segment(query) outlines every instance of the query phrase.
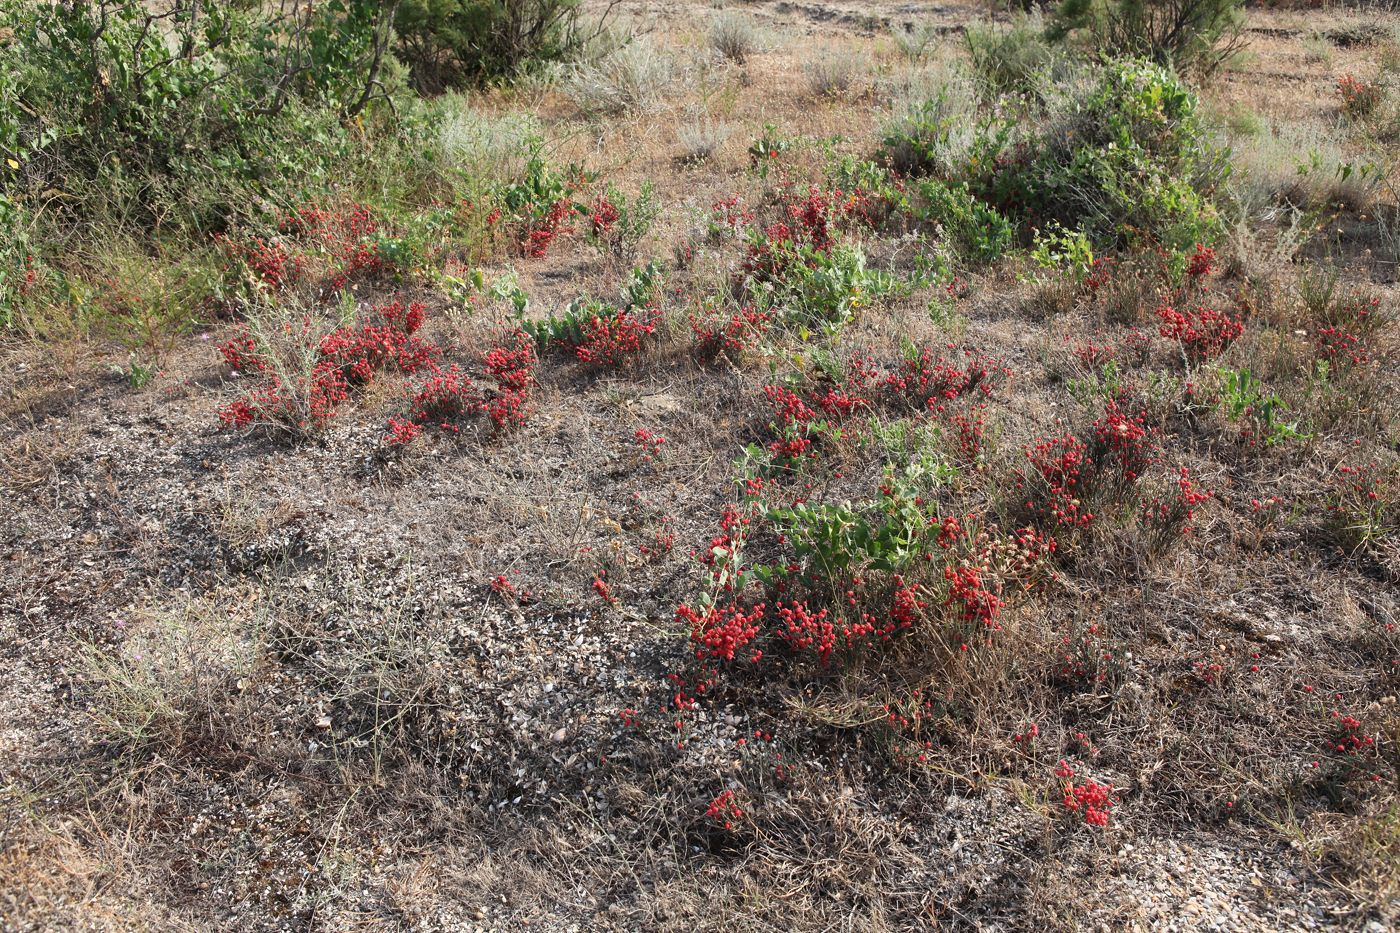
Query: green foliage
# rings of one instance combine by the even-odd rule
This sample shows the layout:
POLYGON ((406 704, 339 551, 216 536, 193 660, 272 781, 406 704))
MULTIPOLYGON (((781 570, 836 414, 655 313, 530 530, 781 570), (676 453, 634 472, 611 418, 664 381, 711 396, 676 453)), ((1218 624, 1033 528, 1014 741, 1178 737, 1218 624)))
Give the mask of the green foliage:
POLYGON ((895 168, 917 176, 932 176, 944 184, 923 189, 937 220, 966 219, 960 228, 976 256, 992 259, 1009 245, 996 215, 1019 224, 1024 237, 1030 224, 1043 227, 1053 221, 1067 230, 1080 230, 1094 246, 1160 245, 1181 250, 1217 239, 1222 223, 1213 198, 1229 176, 1228 152, 1215 148, 1197 111, 1197 98, 1167 69, 1141 61, 1114 61, 1088 69, 1083 76, 1048 86, 1037 110, 1014 120, 1000 111, 980 119, 956 106, 949 85, 911 111, 887 132, 882 149, 895 168))
POLYGON ((1056 9, 1045 36, 1052 41, 1072 40, 1102 55, 1143 58, 1184 72, 1191 71, 1208 76, 1242 47, 1243 0, 1063 0, 1056 9))
MULTIPOLYGON (((520 320, 520 327, 533 339, 541 352, 554 345, 576 346, 583 342, 591 320, 615 316, 620 311, 633 311, 646 306, 657 298, 662 286, 662 269, 654 260, 643 267, 632 270, 621 291, 619 305, 588 297, 579 297, 570 302, 559 314, 552 312, 542 320, 520 320)), ((514 301, 519 314, 523 314, 529 302, 511 280, 503 293, 514 301)))
POLYGON ((559 313, 551 312, 545 319, 532 321, 522 320, 519 325, 536 343, 538 350, 542 352, 556 344, 575 346, 583 342, 589 323, 595 319, 614 315, 617 309, 603 300, 581 297, 573 300, 559 313))
MULTIPOLYGON (((169 255, 206 249, 209 233, 248 223, 264 223, 308 188, 323 190, 326 177, 355 155, 355 135, 374 126, 394 84, 386 51, 390 29, 383 5, 369 0, 338 0, 298 6, 283 15, 257 5, 196 3, 179 0, 157 5, 127 0, 63 3, 0 2, 0 132, 0 217, 14 233, 0 248, 0 323, 38 333, 85 332, 94 307, 120 327, 140 302, 105 299, 83 279, 108 280, 106 241, 130 242, 132 254, 169 255)), ((159 316, 177 324, 188 319, 193 304, 178 308, 167 295, 160 314, 139 313, 142 328, 159 316)), ((118 293, 145 292, 145 282, 116 281, 118 293)))
POLYGON ((1277 394, 1265 395, 1257 378, 1247 368, 1238 371, 1222 370, 1224 381, 1219 404, 1222 413, 1232 421, 1247 420, 1252 424, 1258 436, 1271 446, 1290 440, 1305 440, 1309 435, 1299 432, 1297 422, 1284 422, 1279 415, 1288 408, 1277 394))
POLYGON ((1079 282, 1089 274, 1094 261, 1094 254, 1092 244, 1088 236, 1079 230, 1067 231, 1057 223, 1053 223, 1045 230, 1036 232, 1029 258, 1040 268, 1047 270, 1068 270, 1079 282))
MULTIPOLYGON (((77 196, 77 182, 88 179, 125 189, 169 178, 179 185, 210 171, 247 180, 287 169, 286 160, 312 147, 291 144, 292 136, 315 138, 318 134, 306 111, 324 108, 343 120, 356 117, 381 90, 382 34, 380 5, 363 0, 331 0, 290 18, 266 16, 231 5, 175 3, 166 14, 153 13, 137 2, 23 4, 7 0, 5 8, 16 28, 0 55, 1 92, 15 104, 0 111, 0 142, 20 168, 6 178, 6 190, 33 193, 51 186, 77 196)), ((134 202, 154 211, 145 194, 134 202)))
POLYGON ((1045 179, 1039 194, 1048 214, 1068 226, 1075 222, 1102 242, 1133 241, 1144 237, 1179 249, 1198 242, 1213 242, 1219 231, 1219 216, 1207 197, 1228 174, 1228 167, 1211 147, 1197 117, 1195 96, 1176 78, 1159 67, 1134 63, 1115 63, 1106 67, 1061 147, 1054 138, 1031 170, 1045 179))
POLYGON ((906 208, 907 197, 903 185, 887 166, 871 160, 858 160, 847 155, 833 162, 827 174, 829 187, 848 192, 859 190, 869 195, 871 199, 889 205, 892 212, 898 212, 906 208))
POLYGON ((1011 223, 997 210, 974 196, 965 184, 951 184, 936 180, 926 180, 919 183, 917 199, 912 214, 919 223, 939 226, 960 255, 980 263, 995 261, 1011 246, 1014 232, 1011 223))
POLYGON ((814 330, 829 334, 837 330, 874 298, 893 292, 899 283, 887 272, 869 267, 863 251, 851 244, 839 243, 826 253, 803 245, 796 249, 781 278, 763 283, 751 283, 751 287, 760 290, 756 297, 764 304, 778 311, 781 320, 805 340, 814 330))
POLYGON ((776 124, 765 124, 762 136, 755 140, 748 149, 751 170, 763 178, 767 177, 770 167, 785 152, 790 148, 792 142, 780 135, 776 124))
POLYGON ((579 0, 400 0, 394 22, 398 38, 396 54, 408 66, 414 86, 424 93, 512 78, 550 63, 568 61, 581 55, 588 38, 579 25, 579 0))
POLYGON ((1067 380, 1066 386, 1068 393, 1077 401, 1087 406, 1092 405, 1096 401, 1106 403, 1119 397, 1123 389, 1123 378, 1116 361, 1108 360, 1102 364, 1097 371, 1090 373, 1087 377, 1067 380))
POLYGON ((523 173, 502 186, 498 193, 499 202, 506 215, 522 222, 538 221, 544 217, 552 206, 559 202, 569 202, 575 214, 585 213, 585 207, 572 202, 581 183, 591 180, 591 176, 574 164, 561 171, 553 169, 537 146, 530 155, 523 173))
POLYGON ((1025 155, 1011 158, 1007 169, 991 181, 990 200, 1019 206, 1029 214, 1082 230, 1100 245, 1159 244, 1178 249, 1216 240, 1222 223, 1212 197, 1229 175, 1228 153, 1215 150, 1197 114, 1197 99, 1175 76, 1161 67, 1141 62, 1114 62, 1100 68, 1090 89, 1060 103, 1048 126, 1030 142, 1025 155))
MULTIPOLYGON (((873 509, 857 511, 850 503, 821 503, 803 502, 787 507, 760 505, 759 514, 790 542, 800 564, 814 570, 818 579, 842 579, 850 570, 899 572, 922 558, 928 549, 930 529, 936 527, 936 500, 927 492, 956 476, 956 470, 929 454, 901 468, 887 464, 882 496, 873 509)), ((780 567, 754 567, 755 576, 763 580, 781 575, 780 567)))
POLYGON ((632 310, 646 307, 659 301, 664 283, 662 266, 655 260, 651 260, 645 266, 633 269, 629 275, 621 290, 621 305, 624 310, 632 310))

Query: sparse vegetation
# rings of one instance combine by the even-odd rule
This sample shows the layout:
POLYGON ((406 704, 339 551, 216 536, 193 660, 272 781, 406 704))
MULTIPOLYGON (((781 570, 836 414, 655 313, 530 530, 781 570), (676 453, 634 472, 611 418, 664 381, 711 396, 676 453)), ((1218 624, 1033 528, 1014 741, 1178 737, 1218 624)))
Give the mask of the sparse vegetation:
POLYGON ((866 6, 680 4, 623 21, 606 0, 209 5, 186 0, 0 3, 0 452, 3 684, 0 928, 35 929, 811 930, 1220 928, 1381 930, 1395 927, 1400 800, 1400 330, 1394 13, 1336 16, 1219 2, 1073 2, 1013 15, 964 5, 897 12, 866 6))

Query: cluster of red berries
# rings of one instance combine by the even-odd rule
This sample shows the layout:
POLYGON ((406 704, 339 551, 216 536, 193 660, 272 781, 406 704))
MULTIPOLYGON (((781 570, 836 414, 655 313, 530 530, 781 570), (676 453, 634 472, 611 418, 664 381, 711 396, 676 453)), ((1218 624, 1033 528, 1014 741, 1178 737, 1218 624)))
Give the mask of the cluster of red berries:
POLYGON ((643 346, 643 338, 656 332, 656 324, 654 318, 644 318, 629 310, 623 309, 610 314, 600 314, 590 318, 585 325, 583 337, 575 349, 576 356, 582 362, 601 367, 617 366, 640 352, 643 346))
POLYGON ((713 820, 727 830, 732 828, 734 820, 740 819, 745 815, 738 805, 734 791, 726 789, 712 799, 706 810, 706 817, 713 820))
POLYGON ((530 220, 520 243, 520 247, 526 256, 533 258, 544 257, 557 237, 572 232, 573 227, 566 222, 574 212, 573 203, 567 199, 559 199, 552 203, 542 216, 530 220))
MULTIPOLYGON (((766 606, 760 603, 747 610, 734 604, 722 607, 713 605, 697 610, 686 604, 680 605, 675 612, 676 621, 690 627, 692 641, 696 644, 696 659, 701 660, 714 660, 733 661, 738 652, 754 641, 759 635, 766 606)), ((756 663, 763 655, 759 649, 749 652, 749 660, 756 663)))
POLYGON ((1159 460, 1159 447, 1155 440, 1156 430, 1148 426, 1146 413, 1141 411, 1131 416, 1125 413, 1117 400, 1108 402, 1104 415, 1093 423, 1092 428, 1095 440, 1095 464, 1101 468, 1111 462, 1126 481, 1132 484, 1149 467, 1159 460))
POLYGON ((1360 365, 1369 361, 1371 357, 1363 337, 1331 324, 1318 329, 1314 336, 1316 348, 1319 355, 1333 365, 1360 365))
POLYGON ((1109 811, 1117 802, 1112 796, 1112 784, 1100 784, 1092 780, 1086 780, 1081 783, 1068 782, 1064 789, 1063 804, 1069 812, 1082 813, 1085 823, 1106 828, 1109 821, 1109 811))
POLYGON ((367 206, 355 202, 335 211, 309 203, 285 215, 278 223, 281 233, 309 241, 332 256, 337 266, 327 283, 332 290, 341 288, 357 275, 379 276, 389 271, 391 266, 380 253, 378 245, 373 239, 380 231, 378 223, 367 206))
MULTIPOLYGON (((805 196, 789 196, 784 203, 786 218, 765 226, 752 240, 741 266, 743 273, 761 281, 781 280, 794 262, 801 260, 811 264, 814 255, 829 254, 835 244, 837 231, 840 226, 872 216, 875 210, 870 198, 862 192, 847 193, 839 189, 824 191, 816 186, 810 186, 805 196)), ((737 208, 737 199, 732 205, 723 201, 726 223, 731 217, 730 211, 737 208)))
POLYGON ((1187 258, 1186 274, 1194 280, 1200 280, 1214 271, 1216 264, 1215 251, 1198 243, 1193 254, 1187 258))
POLYGON ((1354 118, 1364 117, 1375 111, 1383 98, 1383 89, 1378 82, 1366 82, 1348 73, 1338 77, 1337 86, 1343 112, 1348 116, 1354 118))
POLYGON ((486 352, 484 363, 488 374, 495 384, 495 396, 484 403, 483 410, 497 430, 521 426, 527 421, 530 413, 531 389, 534 383, 537 360, 534 342, 524 330, 513 330, 500 344, 486 352))
POLYGON ((1193 311, 1181 312, 1168 305, 1157 308, 1157 315, 1162 322, 1159 328, 1160 336, 1178 341, 1188 359, 1194 363, 1209 361, 1219 356, 1243 331, 1243 322, 1239 319, 1205 306, 1200 306, 1193 311))
POLYGON ((634 433, 634 439, 640 450, 643 462, 650 463, 659 456, 666 441, 665 437, 646 428, 638 428, 634 433))
POLYGON ((1091 370, 1097 370, 1116 358, 1116 349, 1112 343, 1097 344, 1092 341, 1088 341, 1073 346, 1072 354, 1083 366, 1091 370))
POLYGON ((727 229, 734 232, 751 224, 754 219, 754 214, 743 206, 742 198, 738 195, 734 195, 728 198, 716 200, 711 206, 712 226, 719 229, 727 229))
MULTIPOLYGON (((813 612, 805 602, 778 603, 778 634, 795 652, 814 651, 821 666, 827 666, 837 649, 849 651, 871 641, 888 642, 895 633, 911 628, 926 610, 927 604, 920 597, 916 585, 908 584, 897 574, 893 579, 894 588, 882 619, 870 612, 861 612, 849 620, 826 608, 813 612)), ((854 607, 858 602, 855 589, 846 592, 847 602, 854 607)))
POLYGON ((215 233, 213 237, 216 243, 230 259, 243 263, 260 282, 276 293, 281 291, 301 277, 303 269, 302 256, 291 249, 284 241, 277 239, 269 241, 256 236, 247 243, 238 243, 223 234, 215 233))
POLYGON ((954 440, 959 457, 964 463, 976 463, 980 458, 984 447, 986 420, 983 414, 985 407, 978 404, 970 412, 953 414, 954 440))
POLYGON ((1018 470, 1017 489, 1024 489, 1034 478, 1042 489, 1042 501, 1028 500, 1025 506, 1038 511, 1054 525, 1070 527, 1083 527, 1093 522, 1094 514, 1084 506, 1082 499, 1093 465, 1087 446, 1071 433, 1056 437, 1044 438, 1023 449, 1033 473, 1029 474, 1018 470))
POLYGON ((513 330, 483 356, 482 364, 493 385, 484 389, 456 363, 446 367, 429 364, 430 374, 411 395, 408 419, 390 418, 387 440, 396 444, 407 444, 421 435, 426 426, 453 433, 459 432, 461 419, 473 414, 484 414, 498 432, 523 425, 529 419, 531 394, 537 361, 533 340, 521 330, 513 330))
POLYGON ((1188 468, 1181 467, 1175 480, 1175 493, 1169 496, 1153 498, 1143 505, 1142 520, 1161 539, 1190 534, 1197 507, 1211 498, 1211 493, 1198 489, 1190 476, 1188 468))
POLYGON ((815 456, 813 433, 819 418, 817 411, 792 390, 776 385, 765 386, 764 393, 776 412, 773 426, 779 438, 768 445, 769 452, 775 462, 795 468, 804 456, 815 456))
POLYGON ((713 308, 704 308, 700 313, 689 315, 689 324, 695 338, 697 354, 706 359, 713 359, 721 355, 737 356, 745 351, 756 347, 766 334, 771 322, 771 314, 746 304, 726 314, 713 308))
POLYGON ((751 519, 734 505, 727 505, 722 511, 719 534, 712 538, 706 548, 696 555, 699 562, 708 568, 713 581, 728 591, 734 588, 734 576, 732 564, 742 550, 747 537, 751 519))
POLYGON ((620 210, 604 195, 600 195, 595 201, 589 216, 589 229, 591 234, 594 238, 605 239, 609 237, 620 218, 620 210))
POLYGON ((973 348, 963 348, 963 362, 955 363, 942 356, 935 358, 931 348, 923 347, 916 357, 907 357, 900 368, 886 377, 884 384, 888 391, 920 409, 942 411, 946 403, 975 391, 988 396, 1001 379, 1012 375, 1003 359, 990 357, 973 348))
POLYGON ((1084 284, 1092 294, 1095 294, 1112 279, 1113 261, 1111 257, 1103 256, 1094 259, 1090 265, 1088 273, 1084 280, 1084 284))

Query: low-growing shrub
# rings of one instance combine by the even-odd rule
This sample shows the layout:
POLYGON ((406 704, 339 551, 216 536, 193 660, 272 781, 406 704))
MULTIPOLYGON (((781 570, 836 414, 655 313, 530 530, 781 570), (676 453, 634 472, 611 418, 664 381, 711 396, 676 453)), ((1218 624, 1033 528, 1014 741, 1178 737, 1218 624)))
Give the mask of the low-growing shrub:
POLYGON ((835 49, 818 50, 805 60, 803 68, 807 81, 808 90, 811 95, 818 98, 831 98, 843 96, 849 92, 855 83, 858 73, 857 60, 849 54, 835 49))
POLYGON ((630 198, 610 183, 604 192, 594 200, 587 218, 587 237, 589 242, 602 253, 621 263, 630 263, 637 258, 641 241, 647 235, 660 211, 651 182, 643 182, 637 194, 630 198))
POLYGON ((708 35, 709 46, 728 60, 738 65, 745 65, 750 57, 758 51, 759 45, 757 30, 752 20, 744 15, 726 12, 718 15, 712 21, 708 35))
POLYGON ((700 112, 691 114, 677 126, 677 139, 681 147, 679 158, 684 163, 697 163, 705 161, 713 157, 724 143, 733 135, 734 129, 732 124, 716 120, 706 113, 700 112))
POLYGON ((953 178, 963 171, 969 155, 973 135, 978 118, 971 89, 955 77, 940 84, 934 94, 908 104, 885 129, 882 144, 883 154, 895 170, 905 175, 928 175, 945 179, 953 178))
POLYGON ((1216 358, 1243 332, 1243 322, 1227 313, 1202 305, 1194 309, 1178 310, 1169 305, 1163 305, 1157 309, 1157 315, 1161 322, 1159 332, 1162 337, 1177 341, 1187 361, 1196 364, 1216 358))
POLYGON ((1367 82, 1350 74, 1344 74, 1336 81, 1343 114, 1352 119, 1364 119, 1374 114, 1384 98, 1384 90, 1377 81, 1367 82))
POLYGON ((915 64, 921 63, 931 54, 933 45, 939 34, 938 27, 929 21, 920 21, 915 23, 894 24, 890 28, 890 35, 903 57, 908 61, 915 64))
POLYGON ((557 237, 574 231, 573 221, 587 209, 575 201, 574 197, 580 188, 591 179, 586 173, 572 165, 561 172, 552 168, 537 151, 529 158, 524 174, 507 185, 499 194, 501 217, 513 242, 524 256, 535 258, 544 257, 557 237))
POLYGON ((1219 407, 1223 415, 1232 422, 1244 424, 1244 440, 1251 446, 1263 444, 1272 446, 1296 439, 1304 439, 1308 436, 1300 432, 1297 422, 1286 422, 1281 414, 1289 407, 1276 393, 1265 393, 1258 380, 1249 369, 1236 370, 1222 370, 1220 374, 1224 381, 1221 387, 1219 407))
POLYGON ((957 254, 978 263, 992 262, 999 258, 1013 243, 1014 232, 1012 224, 994 208, 973 196, 965 184, 951 184, 936 180, 926 180, 919 183, 911 212, 916 222, 935 227, 949 240, 957 254))
POLYGON ((81 215, 115 207, 145 222, 215 228, 226 215, 244 213, 249 197, 267 177, 304 175, 322 168, 336 147, 299 143, 298 137, 340 138, 326 117, 349 121, 386 96, 389 5, 356 1, 301 6, 283 15, 257 6, 180 4, 161 12, 133 2, 27 4, 7 1, 5 21, 14 31, 0 46, 0 81, 26 102, 22 107, 6 106, 0 114, 0 144, 19 169, 3 173, 3 192, 41 192, 57 185, 69 193, 64 210, 81 215))
POLYGON ((303 438, 323 431, 354 390, 370 382, 379 371, 392 368, 408 374, 435 369, 442 350, 415 335, 425 316, 422 304, 404 305, 398 300, 374 308, 369 322, 324 329, 312 315, 257 313, 219 349, 232 371, 257 382, 219 412, 221 423, 232 428, 256 428, 303 438))
POLYGON ((703 359, 713 359, 722 355, 736 360, 746 351, 754 349, 767 333, 771 318, 769 314, 751 305, 729 308, 711 302, 703 304, 698 312, 690 315, 689 323, 694 336, 697 354, 703 359))
POLYGON ((578 108, 588 114, 610 115, 645 112, 655 107, 671 82, 673 74, 671 61, 668 55, 646 40, 634 39, 597 62, 576 66, 567 80, 566 89, 578 108))
POLYGON ((567 347, 582 362, 601 367, 618 366, 640 352, 646 339, 655 333, 659 319, 658 304, 661 270, 655 262, 632 272, 622 290, 619 304, 615 306, 599 299, 580 298, 570 302, 558 315, 552 312, 544 319, 519 321, 521 332, 527 334, 541 354, 554 347, 567 347))

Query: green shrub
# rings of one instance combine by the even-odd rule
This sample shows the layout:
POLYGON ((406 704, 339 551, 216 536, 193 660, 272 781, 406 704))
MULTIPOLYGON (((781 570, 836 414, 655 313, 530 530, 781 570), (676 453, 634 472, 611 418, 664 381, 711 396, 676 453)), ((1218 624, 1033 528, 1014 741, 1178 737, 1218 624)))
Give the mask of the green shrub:
POLYGON ((997 111, 983 118, 954 105, 946 86, 886 131, 882 152, 895 168, 916 176, 932 176, 945 184, 925 187, 925 216, 952 228, 965 250, 975 257, 992 259, 1007 247, 1007 228, 994 215, 1020 225, 1022 238, 1052 222, 1086 233, 1096 245, 1161 244, 1180 249, 1217 239, 1221 223, 1213 198, 1229 176, 1228 152, 1215 147, 1198 112, 1197 98, 1168 69, 1142 61, 1116 61, 1066 73, 1046 84, 1036 108, 1017 117, 997 111))
POLYGON ((1052 41, 1070 39, 1104 56, 1143 58, 1181 71, 1209 75, 1242 47, 1242 0, 1063 0, 1055 11, 1045 36, 1052 41))
POLYGON ((381 5, 367 0, 332 0, 283 16, 236 4, 177 4, 160 14, 133 0, 93 3, 37 4, 0 0, 13 32, 0 48, 0 139, 9 171, 0 177, 0 194, 60 223, 79 224, 120 217, 136 230, 159 233, 215 230, 259 200, 273 183, 284 185, 325 171, 346 153, 344 125, 360 119, 393 86, 386 51, 390 29, 381 5))
POLYGON ((919 184, 917 201, 913 209, 914 218, 921 223, 939 226, 956 251, 964 257, 981 262, 995 261, 1011 246, 1014 234, 1012 223, 995 209, 972 195, 965 184, 951 184, 936 180, 925 180, 919 184))
POLYGON ((865 255, 857 246, 839 242, 828 253, 805 246, 796 247, 795 254, 780 278, 762 283, 750 283, 760 304, 779 311, 778 318, 804 338, 812 331, 831 333, 837 330, 873 299, 893 291, 898 284, 890 274, 868 266, 865 255))
POLYGON ((973 190, 1001 209, 1039 226, 1056 221, 1065 228, 1083 230, 1099 245, 1161 244, 1181 250, 1217 239, 1221 220, 1212 198, 1229 176, 1228 152, 1216 149, 1197 114, 1197 98, 1167 69, 1144 62, 1112 62, 1097 69, 1089 85, 1075 86, 1047 101, 1047 120, 1034 130, 1004 128, 998 135, 984 134, 985 145, 977 157, 973 190))
POLYGON ((421 92, 437 93, 450 88, 511 78, 549 63, 567 61, 579 56, 589 37, 580 25, 578 0, 400 0, 394 23, 398 35, 397 54, 409 68, 413 85, 421 92))

